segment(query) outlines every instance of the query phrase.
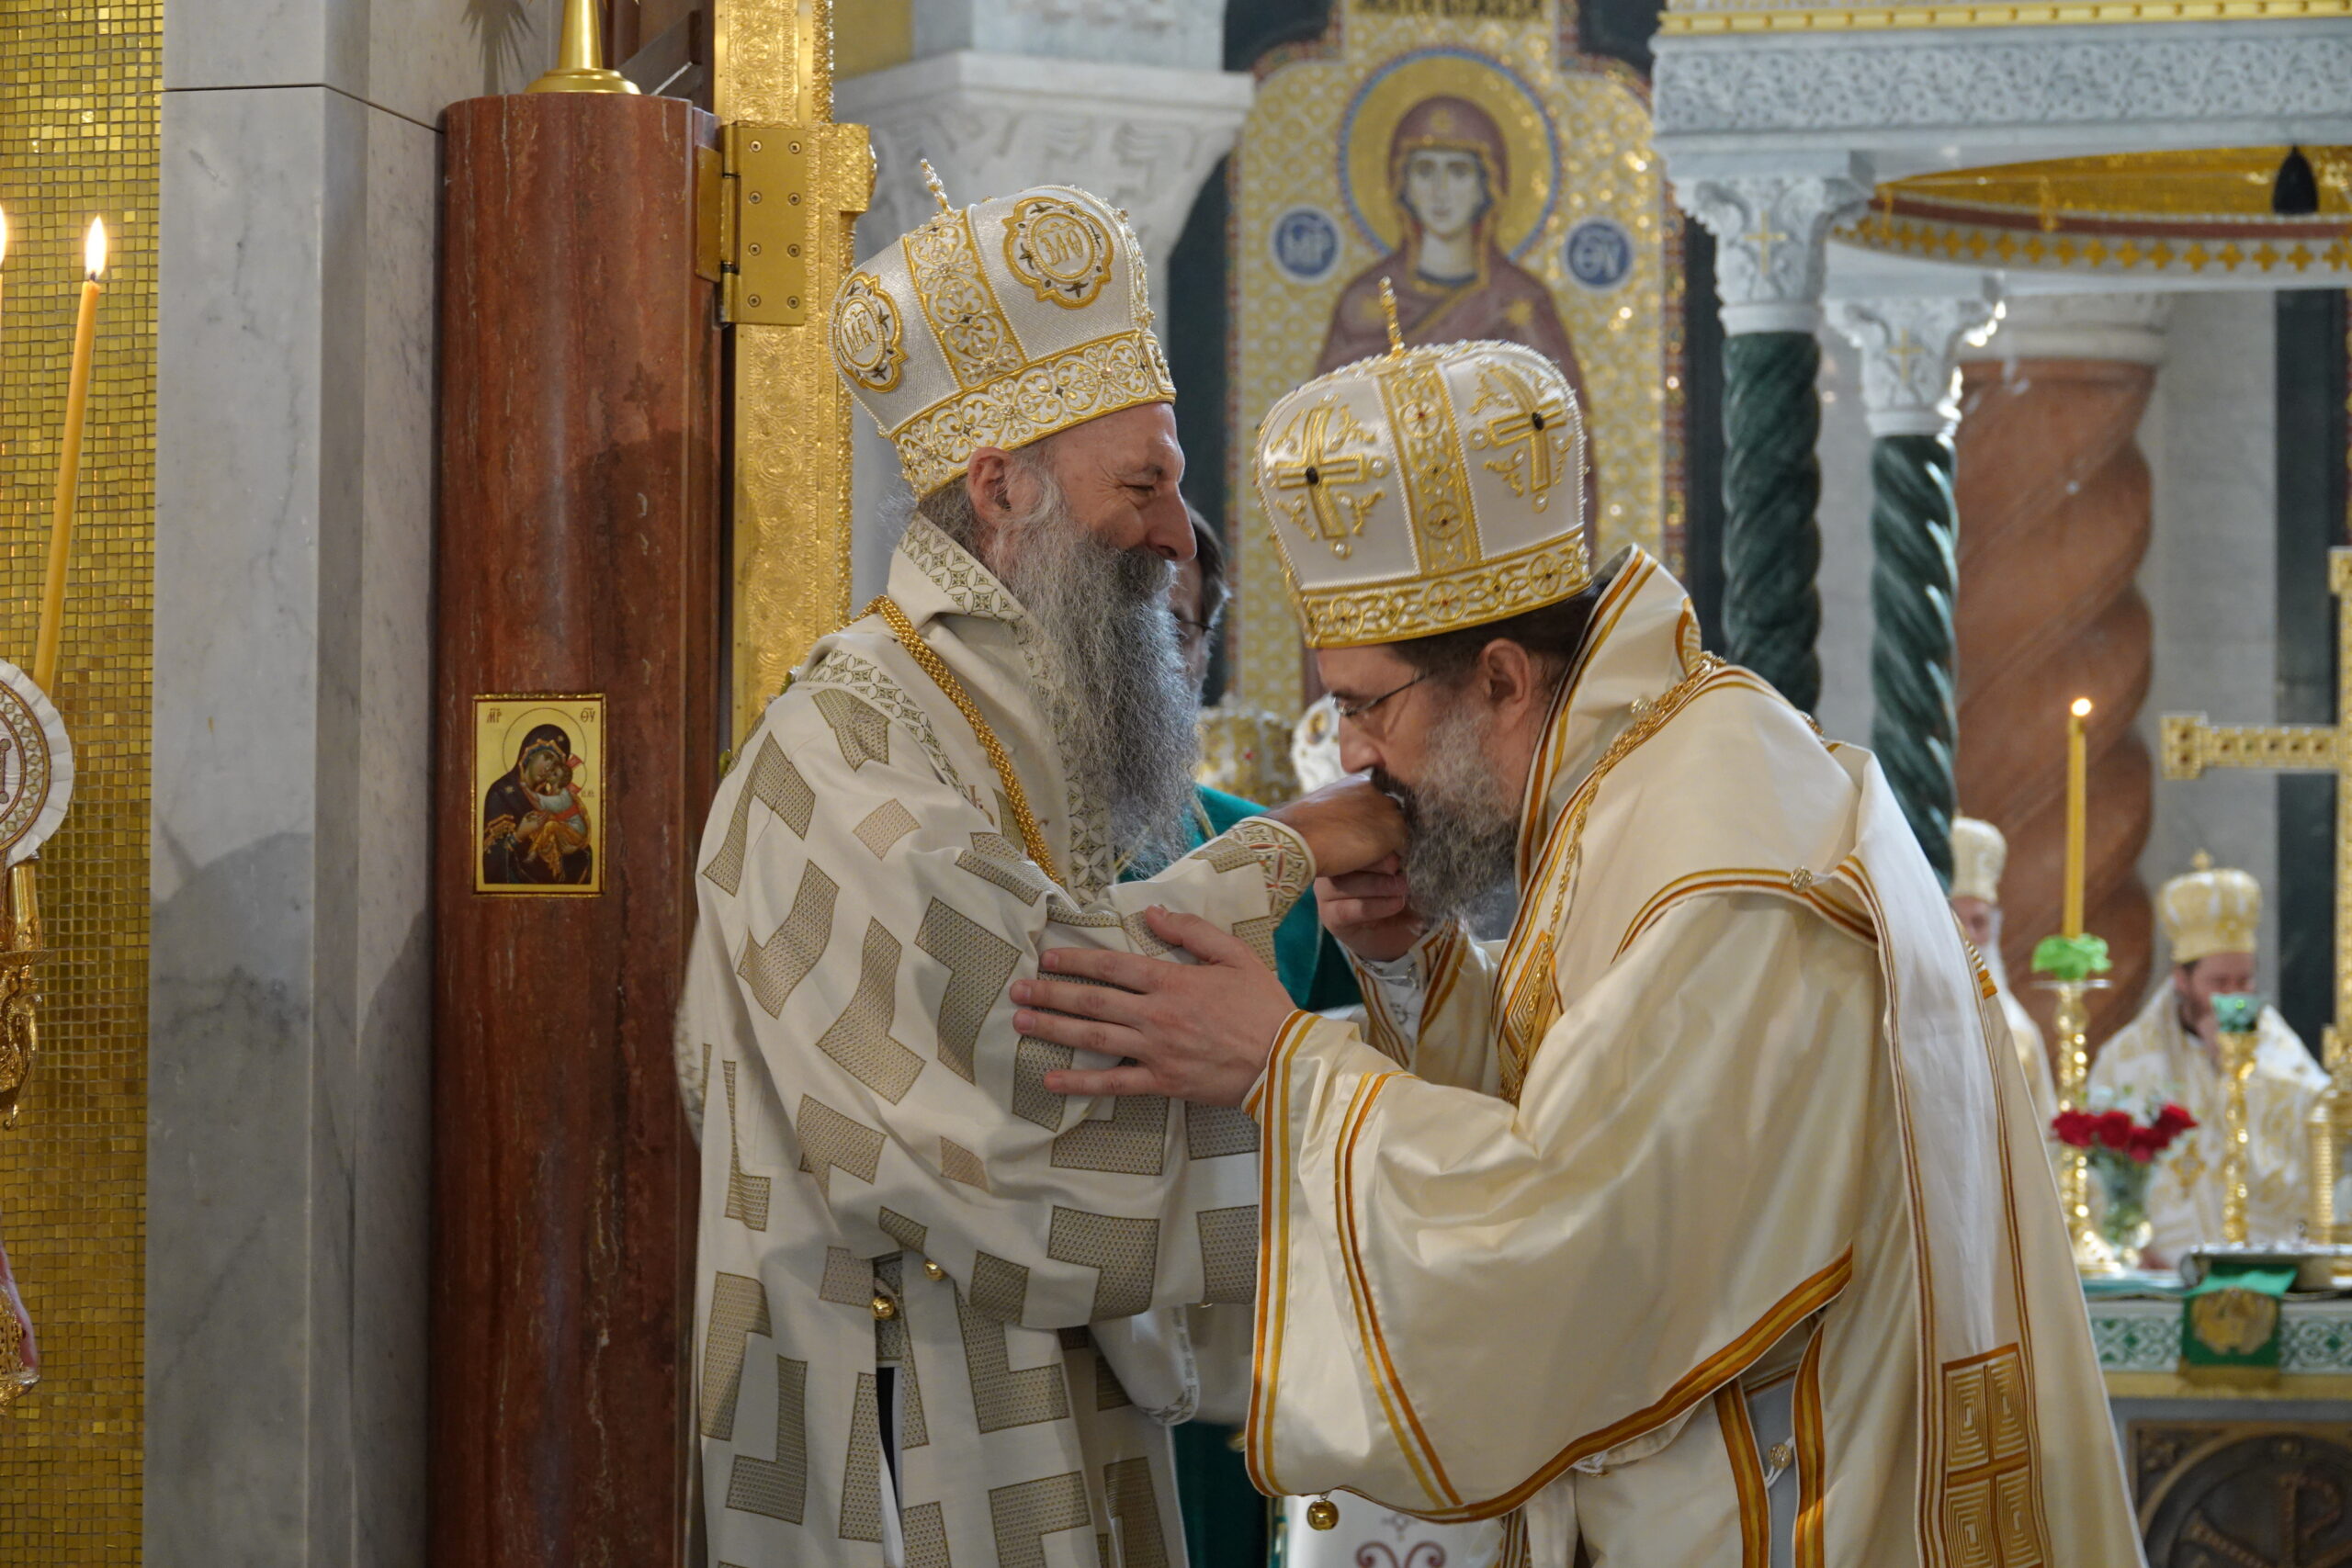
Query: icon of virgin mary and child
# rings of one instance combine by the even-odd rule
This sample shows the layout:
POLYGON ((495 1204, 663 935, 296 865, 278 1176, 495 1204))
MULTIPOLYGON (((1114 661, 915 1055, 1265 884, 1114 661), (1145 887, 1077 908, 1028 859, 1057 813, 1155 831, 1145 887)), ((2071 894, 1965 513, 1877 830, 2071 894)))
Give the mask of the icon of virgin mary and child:
POLYGON ((514 767, 490 785, 483 802, 482 882, 508 886, 587 885, 593 880, 594 858, 589 820, 573 777, 582 764, 572 755, 570 737, 560 726, 541 723, 524 736, 514 767))
MULTIPOLYGON (((1513 342, 1539 351, 1560 367, 1585 408, 1590 408, 1575 352, 1548 288, 1509 257, 1497 233, 1510 175, 1506 140, 1488 110, 1464 97, 1441 94, 1422 99, 1400 118, 1390 139, 1386 187, 1402 229, 1397 247, 1350 281, 1338 301, 1316 369, 1317 375, 1385 350, 1388 345, 1379 283, 1385 277, 1393 288, 1400 329, 1407 344, 1486 339, 1513 342)), ((1594 513, 1589 494, 1585 513, 1589 528, 1594 513)))

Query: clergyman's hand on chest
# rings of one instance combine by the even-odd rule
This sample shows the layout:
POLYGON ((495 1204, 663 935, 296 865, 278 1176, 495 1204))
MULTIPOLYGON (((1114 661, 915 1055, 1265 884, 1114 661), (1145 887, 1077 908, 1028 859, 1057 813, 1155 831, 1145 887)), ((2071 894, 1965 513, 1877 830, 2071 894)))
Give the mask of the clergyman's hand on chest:
POLYGON ((1013 983, 1014 1027, 1039 1039, 1131 1061, 1106 1070, 1058 1070, 1046 1075, 1045 1088, 1067 1095, 1161 1094, 1207 1105, 1239 1106, 1261 1075, 1277 1033, 1295 1009, 1280 982, 1244 942, 1199 918, 1154 908, 1147 917, 1155 934, 1199 960, 1188 964, 1107 950, 1054 949, 1044 953, 1040 977, 1013 983))

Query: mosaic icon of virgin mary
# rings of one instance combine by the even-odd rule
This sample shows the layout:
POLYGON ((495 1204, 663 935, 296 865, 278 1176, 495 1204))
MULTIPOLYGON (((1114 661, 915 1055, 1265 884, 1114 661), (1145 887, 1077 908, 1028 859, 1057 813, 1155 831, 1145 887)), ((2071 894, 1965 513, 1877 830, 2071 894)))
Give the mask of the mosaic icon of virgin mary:
POLYGON ((1423 98, 1399 118, 1390 139, 1387 189, 1402 228, 1397 248, 1352 278, 1338 300, 1316 369, 1317 375, 1387 348, 1379 283, 1387 277, 1396 294, 1400 326, 1408 344, 1494 338, 1530 346, 1557 363, 1582 400, 1585 390, 1573 347, 1546 285, 1510 258, 1496 234, 1510 175, 1505 136, 1487 109, 1464 97, 1447 95, 1423 98))

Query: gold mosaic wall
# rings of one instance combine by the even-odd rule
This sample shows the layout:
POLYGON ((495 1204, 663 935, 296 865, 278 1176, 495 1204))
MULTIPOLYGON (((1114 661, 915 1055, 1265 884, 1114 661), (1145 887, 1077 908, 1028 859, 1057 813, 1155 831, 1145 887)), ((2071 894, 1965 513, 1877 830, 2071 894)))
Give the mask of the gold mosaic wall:
POLYGON ((93 214, 105 216, 114 243, 101 309, 58 699, 74 738, 78 777, 71 817, 45 852, 42 893, 52 956, 44 965, 43 1050, 17 1128, 0 1134, 0 1228, 40 1337, 43 1382, 0 1418, 0 1562, 15 1567, 137 1562, 141 1543, 153 502, 161 0, 0 0, 0 200, 11 230, 0 300, 0 655, 29 664, 50 513, 83 231, 93 214))

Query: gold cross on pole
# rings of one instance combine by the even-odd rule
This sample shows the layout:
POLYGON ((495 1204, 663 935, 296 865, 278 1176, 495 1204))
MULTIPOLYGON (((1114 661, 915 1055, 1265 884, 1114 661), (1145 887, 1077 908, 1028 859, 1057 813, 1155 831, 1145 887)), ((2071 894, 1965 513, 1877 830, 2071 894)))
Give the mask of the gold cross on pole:
MULTIPOLYGON (((2352 1106, 2352 548, 2337 547, 2329 552, 2330 590, 2338 601, 2339 683, 2336 722, 2333 725, 2215 726, 2202 714, 2164 716, 2161 726, 2160 752, 2164 778, 2170 780, 2194 779, 2210 768, 2335 773, 2337 778, 2335 842, 2335 1021, 2325 1030, 2324 1055, 2333 1080, 2312 1121, 2315 1168, 2324 1166, 2332 1177, 2337 1151, 2319 1125, 2324 1116, 2343 1123, 2352 1117, 2337 1113, 2352 1106)), ((2332 1179, 2313 1181, 2310 1240, 2320 1242, 2352 1239, 2335 1215, 2332 1179)))
POLYGON ((1385 492, 1353 493, 1351 489, 1385 476, 1387 461, 1374 452, 1347 452, 1351 446, 1371 446, 1371 436, 1341 404, 1327 400, 1305 411, 1285 434, 1283 445, 1296 442, 1297 457, 1273 465, 1276 491, 1299 492, 1299 498, 1283 503, 1286 512, 1310 537, 1321 537, 1341 559, 1351 555, 1352 537, 1362 533, 1367 513, 1385 492))

